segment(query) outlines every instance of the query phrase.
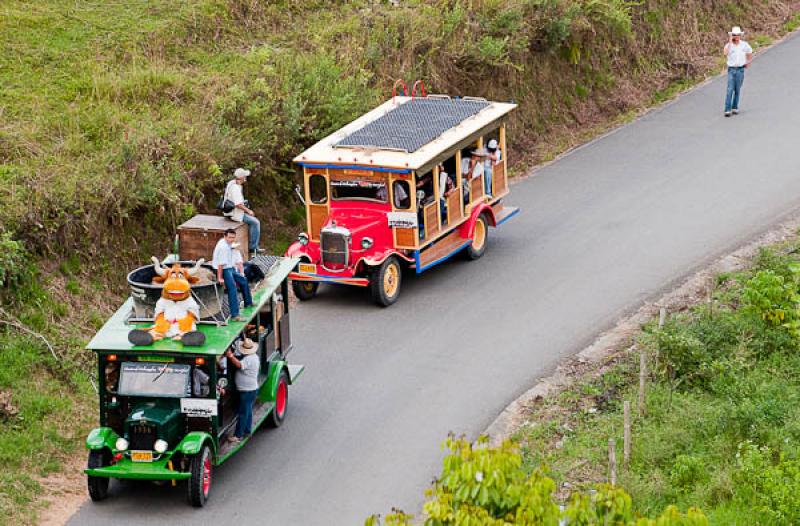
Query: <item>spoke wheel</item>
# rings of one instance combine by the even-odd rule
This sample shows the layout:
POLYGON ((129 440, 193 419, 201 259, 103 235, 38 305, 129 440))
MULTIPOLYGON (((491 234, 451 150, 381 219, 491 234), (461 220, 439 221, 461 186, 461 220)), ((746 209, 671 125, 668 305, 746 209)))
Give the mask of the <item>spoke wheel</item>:
POLYGON ((191 466, 190 464, 191 476, 188 482, 188 497, 191 505, 197 507, 201 507, 205 505, 210 495, 213 474, 212 455, 208 445, 203 445, 199 453, 191 458, 191 466))
POLYGON ((484 253, 486 249, 488 240, 488 222, 486 214, 481 214, 476 221, 471 244, 467 248, 466 252, 469 259, 474 260, 480 258, 484 253))
POLYGON ((276 428, 281 426, 286 416, 288 405, 288 391, 289 379, 285 370, 281 372, 276 393, 275 406, 272 411, 269 421, 270 427, 276 428))
POLYGON ((392 256, 384 261, 380 267, 372 273, 370 280, 370 284, 373 300, 379 305, 384 306, 388 306, 394 303, 399 296, 402 280, 402 268, 399 261, 396 257, 392 256))

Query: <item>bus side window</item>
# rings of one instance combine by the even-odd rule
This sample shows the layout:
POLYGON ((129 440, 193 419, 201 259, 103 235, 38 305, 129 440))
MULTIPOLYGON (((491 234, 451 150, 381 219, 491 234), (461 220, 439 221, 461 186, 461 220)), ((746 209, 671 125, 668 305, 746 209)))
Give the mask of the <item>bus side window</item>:
POLYGON ((409 209, 411 206, 411 193, 408 181, 401 180, 394 181, 392 189, 394 205, 396 209, 409 209))
POLYGON ((312 174, 309 178, 309 195, 310 199, 313 204, 324 204, 328 202, 327 187, 327 183, 325 177, 319 174, 312 174))

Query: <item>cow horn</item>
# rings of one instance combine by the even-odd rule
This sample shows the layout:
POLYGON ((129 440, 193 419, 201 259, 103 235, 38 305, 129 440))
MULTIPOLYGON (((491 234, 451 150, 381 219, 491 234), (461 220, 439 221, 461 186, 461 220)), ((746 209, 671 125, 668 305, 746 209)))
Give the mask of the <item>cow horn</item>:
POLYGON ((187 270, 187 274, 191 276, 194 276, 200 269, 203 263, 205 263, 205 259, 201 258, 196 263, 193 267, 187 270))
POLYGON ((160 263, 158 259, 154 256, 150 258, 153 261, 154 265, 154 269, 157 275, 161 277, 165 276, 167 270, 163 268, 160 263))

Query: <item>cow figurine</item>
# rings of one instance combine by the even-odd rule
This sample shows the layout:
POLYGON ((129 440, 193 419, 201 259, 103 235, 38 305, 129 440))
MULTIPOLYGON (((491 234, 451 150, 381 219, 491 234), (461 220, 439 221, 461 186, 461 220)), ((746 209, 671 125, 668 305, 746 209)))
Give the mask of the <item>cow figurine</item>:
POLYGON ((144 346, 149 345, 156 341, 166 338, 171 338, 182 343, 187 346, 199 346, 205 344, 205 334, 196 330, 196 323, 199 319, 199 306, 191 294, 191 285, 200 280, 195 275, 205 260, 200 260, 191 268, 185 268, 176 263, 169 268, 162 267, 157 258, 153 257, 154 267, 157 276, 153 278, 153 283, 163 283, 163 289, 160 297, 156 303, 154 316, 155 320, 154 326, 146 329, 135 329, 129 332, 128 339, 133 345, 144 346))

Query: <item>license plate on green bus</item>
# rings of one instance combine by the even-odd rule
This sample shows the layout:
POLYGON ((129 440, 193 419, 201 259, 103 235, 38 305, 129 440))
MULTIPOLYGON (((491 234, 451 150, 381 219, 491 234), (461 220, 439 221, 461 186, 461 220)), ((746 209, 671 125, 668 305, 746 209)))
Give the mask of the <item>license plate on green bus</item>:
POLYGON ((301 263, 299 265, 299 271, 303 273, 307 273, 316 274, 316 270, 317 268, 315 264, 301 263))
POLYGON ((131 451, 131 460, 134 462, 153 462, 153 455, 152 451, 131 451))

